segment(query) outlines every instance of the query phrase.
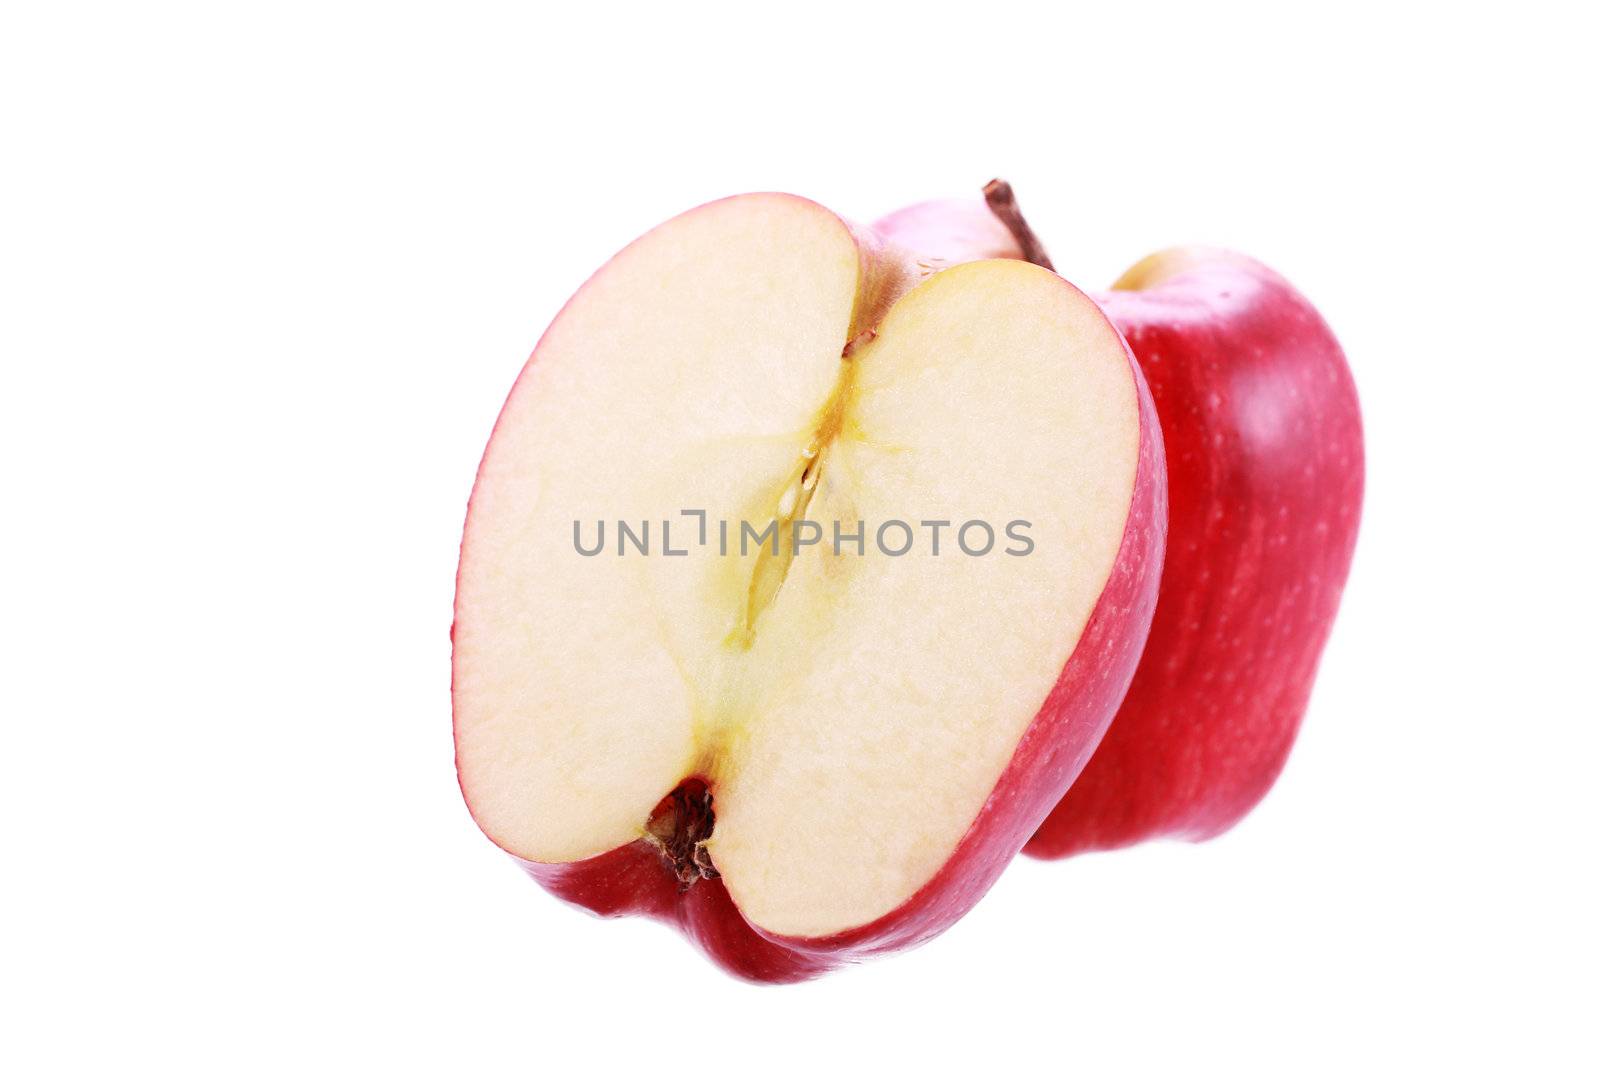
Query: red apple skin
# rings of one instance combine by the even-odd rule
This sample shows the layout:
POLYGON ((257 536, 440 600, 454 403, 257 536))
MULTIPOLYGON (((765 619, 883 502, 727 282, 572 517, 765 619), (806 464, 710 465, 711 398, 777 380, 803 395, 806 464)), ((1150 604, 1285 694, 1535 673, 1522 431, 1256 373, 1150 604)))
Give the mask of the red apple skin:
MULTIPOLYGON (((736 977, 763 984, 802 981, 851 962, 908 948, 929 940, 957 921, 983 896, 1067 790, 1099 742, 1123 698, 1139 660, 1155 605, 1167 531, 1165 459, 1154 402, 1131 353, 1127 354, 1141 409, 1139 453, 1129 513, 1110 575, 1076 647, 982 808, 941 870, 897 909, 869 924, 822 939, 784 937, 764 931, 745 920, 721 879, 701 879, 684 888, 654 846, 640 840, 582 861, 554 865, 511 857, 551 893, 598 916, 641 915, 674 925, 713 961, 736 977)), ((707 783, 714 799, 716 782, 707 783)))
POLYGON ((1170 512, 1167 555, 1149 640, 1127 697, 1092 760, 1026 847, 1030 855, 1051 858, 1130 845, 1155 838, 1208 839, 1232 827, 1262 799, 1283 767, 1306 709, 1318 661, 1331 629, 1354 550, 1363 494, 1364 464, 1362 424, 1354 383, 1340 347, 1322 317, 1282 277, 1245 256, 1204 250, 1176 250, 1147 258, 1097 300, 1128 341, 1151 387, 1166 447, 1170 512))

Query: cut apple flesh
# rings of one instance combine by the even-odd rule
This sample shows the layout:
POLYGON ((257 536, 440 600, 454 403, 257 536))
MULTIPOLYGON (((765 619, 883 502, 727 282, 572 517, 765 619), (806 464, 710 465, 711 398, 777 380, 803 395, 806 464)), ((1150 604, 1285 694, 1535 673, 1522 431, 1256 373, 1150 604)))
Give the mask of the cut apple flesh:
MULTIPOLYGON (((1048 271, 1017 261, 980 261, 947 269, 908 289, 896 250, 877 247, 823 208, 795 197, 760 195, 715 202, 663 225, 619 254, 574 297, 544 337, 507 403, 478 474, 464 539, 454 637, 457 758, 466 799, 482 828, 506 851, 541 864, 583 860, 642 838, 659 839, 661 804, 686 780, 706 783, 709 837, 693 843, 751 924, 779 936, 823 938, 889 914, 935 875, 972 824, 1070 656, 1116 559, 1134 486, 1140 436, 1138 393, 1121 339, 1089 300, 1048 271), (970 555, 957 540, 960 526, 976 519, 995 533, 989 550, 970 555), (618 538, 619 519, 638 532, 650 520, 648 552, 618 538), (740 540, 744 522, 757 533, 776 523, 780 547, 740 540), (802 520, 823 530, 822 542, 794 549, 802 520), (604 524, 607 540, 597 556, 575 550, 574 523, 587 550, 604 524), (1009 537, 1007 525, 1020 519, 1033 549, 1009 537)), ((970 527, 966 549, 985 548, 982 527, 970 527)))

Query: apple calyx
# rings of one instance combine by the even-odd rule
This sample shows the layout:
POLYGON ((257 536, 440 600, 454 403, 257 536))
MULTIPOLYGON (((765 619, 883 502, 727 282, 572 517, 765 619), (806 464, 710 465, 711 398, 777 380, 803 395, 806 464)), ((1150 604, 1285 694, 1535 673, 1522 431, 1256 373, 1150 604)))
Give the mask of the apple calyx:
POLYGON ((987 183, 982 190, 986 205, 995 216, 1006 228, 1018 245, 1024 260, 1054 272, 1053 265, 1041 241, 1026 220, 1016 202, 1012 186, 1008 182, 997 178, 987 183))
POLYGON ((702 878, 717 879, 720 875, 710 857, 706 845, 715 827, 713 799, 705 780, 687 779, 660 802, 647 824, 644 837, 660 852, 664 865, 676 876, 679 893, 685 892, 702 878))

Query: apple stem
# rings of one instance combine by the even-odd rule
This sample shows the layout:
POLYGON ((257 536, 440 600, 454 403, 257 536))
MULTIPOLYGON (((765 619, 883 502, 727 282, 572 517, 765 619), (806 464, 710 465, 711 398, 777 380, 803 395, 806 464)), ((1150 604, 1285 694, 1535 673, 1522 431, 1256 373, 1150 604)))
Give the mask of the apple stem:
POLYGON ((1005 227, 1019 246, 1024 260, 1049 270, 1055 269, 1042 243, 1027 222, 1016 202, 1014 192, 1010 184, 1002 179, 993 179, 983 187, 983 195, 990 210, 1005 227))

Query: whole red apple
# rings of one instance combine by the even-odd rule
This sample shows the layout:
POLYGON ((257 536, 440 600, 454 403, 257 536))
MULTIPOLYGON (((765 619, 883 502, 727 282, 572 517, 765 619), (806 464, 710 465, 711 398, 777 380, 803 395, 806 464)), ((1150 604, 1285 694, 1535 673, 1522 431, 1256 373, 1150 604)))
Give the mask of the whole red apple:
MULTIPOLYGON (((1025 850, 1033 856, 1056 857, 1165 837, 1205 840, 1232 827, 1267 793, 1294 743, 1350 565, 1362 504, 1362 417, 1344 355, 1317 311, 1288 282, 1256 261, 1224 251, 1181 248, 1148 256, 1096 299, 1128 341, 1150 385, 1165 441, 1170 517, 1160 595, 1138 672, 1099 749, 1025 850)), ((954 253, 1012 257, 1052 266, 1004 182, 994 181, 979 202, 934 202, 907 208, 879 225, 941 236, 954 253)))
MULTIPOLYGON (((1203 840, 1225 831, 1252 809, 1273 784, 1293 744, 1348 573, 1359 523, 1364 467, 1361 418, 1350 370, 1331 331, 1309 302, 1275 272, 1242 255, 1207 249, 1176 249, 1147 257, 1096 300, 1124 335, 1151 388, 1165 440, 1170 508, 1167 552, 1154 621, 1129 693, 1089 764, 1025 849, 1031 856, 1058 857, 1164 837, 1203 840)), ((1042 244, 1023 218, 1007 183, 995 181, 985 189, 985 200, 928 202, 905 209, 877 224, 886 233, 906 232, 950 256, 1015 257, 1052 267, 1042 244)))
POLYGON ((1167 553, 1155 617, 1135 679, 1110 729, 1086 768, 1026 848, 1032 856, 1057 857, 1164 837, 1201 841, 1233 827, 1267 793, 1286 761, 1307 706, 1318 662, 1334 621, 1356 542, 1364 480, 1363 433, 1355 386, 1339 344, 1315 308, 1284 279, 1254 260, 1217 250, 1181 249, 1151 255, 1096 298, 1127 339, 1150 385, 1161 423, 1168 460, 1170 519, 1167 553))

